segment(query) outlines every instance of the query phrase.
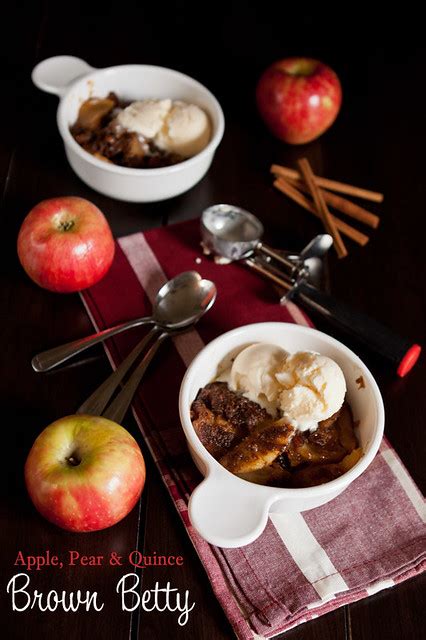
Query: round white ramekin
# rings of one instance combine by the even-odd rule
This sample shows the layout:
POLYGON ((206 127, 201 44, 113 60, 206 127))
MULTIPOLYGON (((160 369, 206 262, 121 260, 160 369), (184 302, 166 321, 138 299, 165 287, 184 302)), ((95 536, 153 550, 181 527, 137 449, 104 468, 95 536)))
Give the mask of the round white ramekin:
POLYGON ((95 69, 82 60, 71 56, 57 56, 43 61, 33 69, 32 80, 39 89, 57 95, 60 99, 57 115, 57 124, 64 143, 66 155, 72 168, 85 183, 102 194, 121 200, 135 202, 150 202, 164 200, 178 195, 193 187, 207 172, 224 132, 224 116, 218 101, 208 89, 192 78, 174 70, 150 65, 126 65, 95 69), (120 99, 132 101, 147 98, 168 98, 195 103, 207 112, 212 124, 212 137, 207 146, 198 154, 178 164, 168 167, 149 169, 137 169, 123 167, 102 161, 85 151, 72 137, 69 127, 76 121, 80 105, 91 96, 105 97, 111 91, 115 92, 120 99))
POLYGON ((192 458, 205 478, 193 492, 189 504, 189 515, 194 528, 209 542, 220 547, 239 547, 254 541, 262 532, 266 525, 269 512, 300 512, 317 507, 333 499, 348 487, 368 466, 376 455, 383 435, 384 425, 384 409, 381 395, 373 376, 365 365, 351 350, 335 339, 315 329, 288 323, 272 323, 246 325, 225 333, 208 344, 197 356, 189 367, 182 382, 179 400, 180 417, 192 458), (226 470, 207 451, 197 436, 190 419, 190 407, 200 388, 212 381, 222 369, 227 367, 242 348, 254 342, 266 342, 276 344, 290 352, 310 350, 328 356, 337 362, 343 370, 347 385, 347 398, 358 426, 357 431, 364 454, 356 465, 340 477, 325 484, 313 487, 294 489, 269 487, 255 484, 241 479, 226 470), (358 382, 361 376, 365 386, 358 382))

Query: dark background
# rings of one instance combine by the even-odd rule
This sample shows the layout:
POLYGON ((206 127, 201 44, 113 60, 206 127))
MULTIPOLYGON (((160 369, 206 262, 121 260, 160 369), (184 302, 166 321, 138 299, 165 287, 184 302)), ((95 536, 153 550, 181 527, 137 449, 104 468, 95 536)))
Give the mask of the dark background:
MULTIPOLYGON (((139 508, 113 529, 89 536, 74 536, 56 529, 36 515, 26 495, 22 477, 23 462, 34 439, 43 427, 59 416, 69 414, 108 373, 109 367, 101 349, 91 352, 84 367, 72 366, 45 376, 34 375, 28 362, 35 352, 86 334, 92 329, 77 296, 59 296, 40 290, 27 279, 16 260, 15 238, 24 216, 41 199, 62 195, 79 195, 91 199, 105 212, 116 236, 197 216, 207 205, 221 201, 242 205, 261 217, 275 246, 298 249, 320 230, 316 221, 272 189, 268 168, 273 161, 292 165, 299 156, 307 155, 318 173, 386 193, 384 204, 369 207, 381 215, 382 223, 365 249, 348 242, 350 256, 341 262, 331 255, 328 264, 328 286, 336 296, 395 328, 399 333, 421 343, 426 335, 424 236, 425 201, 424 158, 426 120, 424 115, 426 50, 423 45, 422 20, 407 2, 396 10, 347 3, 332 11, 329 5, 262 2, 195 3, 191 2, 101 3, 33 2, 3 6, 0 46, 4 87, 0 104, 1 263, 1 339, 0 399, 2 408, 1 547, 2 580, 0 598, 7 638, 98 638, 120 640, 127 637, 216 639, 231 637, 231 631, 148 455, 148 482, 139 508), (151 63, 179 69, 206 84, 218 98, 225 112, 226 132, 209 174, 192 191, 168 202, 143 205, 121 203, 97 194, 80 182, 67 164, 55 122, 57 99, 34 89, 29 75, 36 62, 57 54, 77 55, 97 68, 122 63, 151 63), (4 586, 16 569, 12 566, 18 550, 37 554, 49 548, 53 551, 75 548, 84 553, 107 553, 111 548, 184 555, 186 564, 180 572, 144 573, 143 589, 168 579, 181 589, 189 588, 197 606, 184 630, 177 627, 174 616, 146 614, 130 618, 120 612, 113 592, 117 575, 107 569, 97 573, 44 571, 33 578, 35 589, 97 589, 105 601, 108 615, 12 614, 4 586), (344 100, 342 110, 334 126, 320 140, 303 147, 288 147, 272 138, 256 115, 253 93, 258 75, 272 60, 289 55, 312 55, 330 64, 342 80, 344 100)), ((286 638, 359 639, 421 637, 421 578, 335 612, 288 633, 286 638)), ((426 410, 424 357, 407 379, 398 380, 386 364, 357 348, 379 381, 387 411, 387 434, 419 486, 424 489, 424 417, 426 410)), ((125 424, 136 434, 130 418, 125 424)), ((342 337, 320 322, 320 327, 342 337)))

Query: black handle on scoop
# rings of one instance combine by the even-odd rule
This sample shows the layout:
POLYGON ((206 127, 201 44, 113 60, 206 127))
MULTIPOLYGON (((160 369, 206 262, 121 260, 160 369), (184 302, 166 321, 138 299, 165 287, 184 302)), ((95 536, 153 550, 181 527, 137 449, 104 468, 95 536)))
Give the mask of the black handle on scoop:
POLYGON ((371 318, 348 307, 325 292, 321 291, 307 283, 302 283, 296 291, 296 296, 307 308, 317 311, 335 325, 380 355, 392 362, 396 367, 398 375, 402 377, 408 373, 417 361, 421 351, 421 347, 404 338, 400 337, 390 329, 371 318))

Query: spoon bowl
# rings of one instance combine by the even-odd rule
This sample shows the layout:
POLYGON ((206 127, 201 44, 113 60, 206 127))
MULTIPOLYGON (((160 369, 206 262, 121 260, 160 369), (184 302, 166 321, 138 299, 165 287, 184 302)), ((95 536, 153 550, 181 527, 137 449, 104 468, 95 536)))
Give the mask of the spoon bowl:
POLYGON ((155 324, 168 331, 181 329, 194 323, 212 306, 215 300, 217 291, 213 282, 203 279, 197 271, 189 271, 180 274, 162 286, 157 295, 152 316, 155 324))

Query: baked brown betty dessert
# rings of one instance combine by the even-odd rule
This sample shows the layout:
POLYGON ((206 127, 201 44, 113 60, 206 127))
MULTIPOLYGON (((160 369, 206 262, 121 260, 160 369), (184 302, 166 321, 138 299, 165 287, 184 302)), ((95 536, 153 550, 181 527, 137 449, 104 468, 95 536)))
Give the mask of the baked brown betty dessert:
POLYGON ((91 97, 81 104, 76 122, 70 128, 70 133, 82 148, 100 160, 129 168, 146 169, 170 166, 179 163, 200 152, 209 142, 211 131, 210 122, 206 113, 196 105, 168 99, 158 100, 148 99, 131 102, 120 99, 112 92, 105 97, 91 97))
MULTIPOLYGON (((250 370, 250 358, 259 357, 259 351, 252 347, 249 355, 244 354, 242 362, 249 370, 242 382, 244 395, 238 387, 242 380, 232 372, 227 381, 216 380, 201 388, 191 406, 191 420, 199 439, 213 457, 232 473, 246 480, 259 484, 291 488, 310 487, 328 482, 340 476, 354 466, 363 455, 355 431, 355 425, 349 404, 344 399, 345 389, 338 409, 325 419, 319 420, 309 428, 304 428, 302 420, 297 427, 291 416, 297 415, 301 418, 300 407, 314 413, 316 404, 309 404, 310 393, 323 412, 327 399, 324 369, 330 364, 322 362, 322 369, 314 358, 308 363, 299 357, 296 369, 289 356, 285 366, 277 361, 266 372, 257 365, 250 370), (276 388, 271 382, 274 375, 279 379, 281 374, 280 396, 281 410, 274 415, 266 400, 277 396, 276 388), (247 397, 249 388, 253 391, 253 380, 257 381, 256 393, 260 403, 247 397), (312 376, 308 385, 302 386, 304 372, 310 369, 312 376), (320 384, 324 396, 314 397, 316 383, 320 384), (291 367, 294 375, 293 379, 289 374, 291 367), (287 405, 291 410, 286 413, 287 405)), ((333 410, 333 404, 330 400, 329 405, 333 410)), ((238 365, 238 358, 232 366, 238 365)), ((328 372, 328 380, 333 379, 328 372)))

